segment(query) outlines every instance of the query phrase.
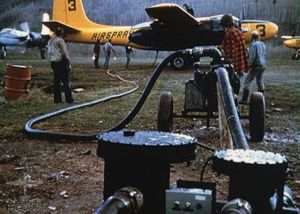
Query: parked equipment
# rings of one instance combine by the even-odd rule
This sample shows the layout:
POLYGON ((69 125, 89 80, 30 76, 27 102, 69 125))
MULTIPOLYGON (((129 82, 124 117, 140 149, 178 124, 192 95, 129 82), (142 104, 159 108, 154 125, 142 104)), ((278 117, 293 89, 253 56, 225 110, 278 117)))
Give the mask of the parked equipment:
MULTIPOLYGON (((286 157, 282 155, 264 151, 244 150, 237 149, 235 150, 218 150, 210 157, 212 161, 212 169, 218 173, 228 175, 230 179, 228 201, 224 200, 218 200, 216 196, 216 183, 211 182, 178 180, 175 186, 169 187, 168 181, 164 182, 164 179, 169 172, 165 171, 165 175, 162 176, 161 183, 164 183, 163 189, 157 181, 155 177, 161 177, 162 174, 153 174, 150 179, 144 172, 158 168, 158 164, 148 169, 148 165, 144 165, 144 169, 140 171, 142 164, 139 163, 141 159, 135 159, 135 165, 130 164, 122 165, 119 167, 105 164, 105 172, 118 170, 119 183, 116 183, 117 179, 112 177, 105 177, 105 184, 110 185, 118 185, 126 181, 126 185, 134 184, 139 186, 140 192, 136 191, 136 187, 130 197, 132 190, 128 191, 121 190, 121 195, 119 190, 106 200, 98 210, 97 214, 162 214, 274 214, 298 214, 300 210, 293 201, 292 192, 285 184, 287 172, 288 164, 286 157), (141 199, 141 193, 144 197, 144 205, 139 211, 135 208, 142 204, 141 199), (140 176, 137 176, 137 172, 140 172, 140 176)), ((124 148, 132 147, 128 157, 133 158, 137 156, 144 156, 144 151, 140 154, 141 145, 131 144, 130 140, 126 140, 121 138, 119 143, 111 142, 111 148, 115 148, 125 146, 124 148)), ((113 140, 114 133, 108 133, 107 136, 103 135, 100 138, 98 150, 102 148, 101 144, 105 144, 109 145, 109 140, 113 140), (108 142, 101 142, 104 140, 108 142)), ((151 145, 147 143, 150 138, 146 138, 144 144, 149 146, 149 151, 152 150, 152 161, 159 157, 153 155, 155 150, 158 151, 173 147, 171 145, 158 149, 158 147, 150 149, 151 145)), ((155 133, 158 138, 152 137, 153 141, 163 142, 167 142, 165 137, 173 135, 155 133)), ((186 152, 185 143, 183 147, 177 147, 176 149, 180 156, 186 152)), ((138 136, 133 137, 129 134, 129 139, 134 139, 138 138, 143 141, 139 132, 138 136)), ((113 159, 118 160, 116 153, 112 153, 113 159)), ((107 152, 105 161, 110 158, 107 152)), ((120 138, 120 133, 117 133, 116 139, 120 138)), ((127 154, 126 148, 123 155, 127 154)), ((165 153, 166 156, 165 161, 169 155, 165 153)), ((119 163, 125 160, 121 158, 119 163)))
POLYGON ((111 196, 103 203, 101 205, 96 211, 94 214, 116 214, 120 213, 125 214, 137 213, 142 207, 144 202, 143 201, 143 195, 137 188, 133 187, 129 186, 131 187, 125 187, 115 192, 116 193, 112 196, 111 196))
POLYGON ((249 118, 250 126, 250 136, 252 141, 262 141, 264 136, 265 128, 265 103, 263 94, 258 92, 253 93, 250 100, 249 109, 249 115, 244 115, 240 113, 237 101, 237 97, 240 87, 240 81, 238 76, 233 72, 231 63, 223 59, 218 49, 214 48, 210 49, 194 49, 192 54, 199 58, 208 57, 212 58, 210 65, 210 69, 201 68, 201 64, 200 62, 193 64, 194 78, 186 82, 185 89, 185 101, 181 116, 173 112, 173 100, 171 92, 163 92, 160 97, 158 111, 157 127, 159 131, 171 131, 173 124, 173 118, 180 117, 207 118, 207 127, 210 127, 210 119, 218 117, 216 113, 220 110, 218 106, 218 95, 221 99, 222 105, 220 105, 225 111, 227 118, 235 111, 238 112, 241 119, 249 118), (224 94, 228 94, 223 98, 232 97, 235 102, 235 106, 230 106, 230 98, 226 103, 222 97, 224 94), (221 70, 225 70, 227 74, 222 74, 221 70))
POLYGON ((144 199, 144 206, 141 213, 146 214, 163 213, 165 206, 164 202, 165 196, 165 190, 169 188, 170 170, 170 164, 175 163, 191 161, 195 158, 195 153, 196 143, 194 138, 185 135, 162 132, 153 132, 124 130, 122 131, 114 131, 100 134, 98 137, 99 141, 98 146, 98 155, 103 158, 105 162, 104 177, 104 190, 103 194, 105 199, 109 198, 114 192, 123 187, 130 186, 135 186, 143 193, 144 199))

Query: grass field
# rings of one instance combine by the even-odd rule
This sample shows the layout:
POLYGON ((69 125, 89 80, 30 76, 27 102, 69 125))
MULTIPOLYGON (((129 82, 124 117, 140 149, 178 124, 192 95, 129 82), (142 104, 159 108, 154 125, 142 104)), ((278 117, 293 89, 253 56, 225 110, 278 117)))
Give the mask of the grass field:
MULTIPOLYGON (((0 61, 0 78, 1 82, 0 95, 2 101, 0 105, 1 127, 0 135, 2 139, 17 138, 22 136, 22 127, 27 119, 45 113, 68 106, 68 104, 54 104, 52 90, 52 71, 48 62, 43 60, 35 59, 10 59, 12 60, 0 61), (6 64, 15 64, 28 65, 32 66, 32 79, 30 83, 30 91, 26 99, 10 102, 4 102, 4 87, 6 68, 6 64)), ((146 64, 139 60, 135 60, 130 68, 127 72, 122 68, 123 62, 112 62, 112 66, 117 73, 126 79, 137 81, 140 86, 139 92, 120 99, 112 101, 85 109, 77 110, 39 124, 40 128, 60 131, 83 133, 93 133, 97 131, 109 128, 126 115, 138 99, 138 98, 154 69, 151 65, 151 60, 146 60, 146 64)), ((106 96, 125 91, 131 88, 130 84, 121 82, 106 75, 105 71, 101 69, 94 69, 91 64, 88 58, 75 58, 71 75, 73 88, 83 88, 84 92, 74 93, 76 103, 86 102, 106 96)), ((155 129, 156 123, 152 118, 156 116, 158 97, 162 91, 169 90, 175 93, 174 98, 175 110, 180 111, 183 105, 184 93, 184 82, 193 77, 191 71, 177 72, 167 69, 161 76, 144 107, 136 120, 134 120, 131 126, 136 129, 141 126, 146 128, 155 129)), ((267 96, 272 103, 278 102, 278 97, 281 97, 278 106, 295 109, 299 108, 299 87, 297 87, 299 76, 297 70, 299 63, 294 61, 290 61, 286 66, 291 69, 296 71, 284 77, 275 71, 271 81, 267 81, 267 96), (281 96, 282 92, 287 95, 281 96)), ((276 59, 278 60, 270 60, 268 67, 269 73, 286 64, 287 60, 276 59)))
MULTIPOLYGON (((125 72, 123 68, 124 59, 118 59, 122 62, 112 62, 112 66, 119 75, 129 80, 135 80, 140 86, 138 92, 117 100, 110 101, 106 103, 75 111, 48 120, 37 125, 40 129, 78 134, 82 133, 84 134, 93 133, 105 130, 111 127, 124 117, 133 106, 138 99, 154 69, 152 65, 153 61, 149 59, 142 61, 138 59, 133 60, 131 68, 125 72)), ((19 64, 32 66, 32 79, 30 83, 30 91, 26 99, 10 102, 3 102, 0 106, 0 111, 3 116, 1 122, 1 135, 5 140, 23 138, 22 128, 26 121, 30 118, 61 108, 68 107, 68 104, 54 104, 52 90, 52 71, 48 62, 34 59, 14 60, 2 61, 0 75, 3 87, 5 82, 6 64, 19 64)), ((103 69, 94 69, 89 58, 76 58, 73 62, 73 69, 71 73, 73 88, 83 88, 84 92, 74 93, 76 104, 93 100, 117 93, 124 92, 132 87, 130 84, 122 82, 116 79, 109 77, 103 69)), ((183 99, 184 82, 193 76, 191 71, 175 72, 167 68, 159 79, 142 109, 140 113, 129 125, 130 128, 151 129, 156 129, 156 117, 159 94, 165 90, 171 90, 175 95, 176 110, 180 111, 183 105, 182 101, 183 99)), ((4 97, 4 86, 0 91, 0 96, 4 97)))

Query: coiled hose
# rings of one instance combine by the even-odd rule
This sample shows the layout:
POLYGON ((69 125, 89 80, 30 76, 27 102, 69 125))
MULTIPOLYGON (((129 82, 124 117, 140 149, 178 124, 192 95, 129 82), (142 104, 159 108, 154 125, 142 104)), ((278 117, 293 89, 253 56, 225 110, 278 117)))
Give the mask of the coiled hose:
MULTIPOLYGON (((137 90, 139 86, 136 82, 129 82, 133 84, 133 88, 128 91, 122 93, 109 96, 98 99, 88 102, 72 106, 48 113, 31 119, 27 121, 24 127, 25 133, 30 136, 55 140, 60 140, 83 141, 90 141, 97 140, 97 135, 100 133, 96 133, 91 135, 78 135, 62 133, 56 133, 48 131, 36 129, 33 128, 33 125, 52 117, 54 117, 65 113, 71 111, 78 109, 87 107, 105 102, 113 99, 120 98, 129 94, 137 90)), ((126 126, 138 113, 141 108, 145 102, 153 87, 155 83, 162 71, 168 64, 170 60, 173 56, 177 54, 182 51, 180 51, 172 54, 165 58, 158 66, 154 71, 142 94, 137 102, 133 108, 124 119, 120 121, 117 125, 103 132, 120 130, 126 126)), ((120 77, 114 76, 118 78, 120 77)))

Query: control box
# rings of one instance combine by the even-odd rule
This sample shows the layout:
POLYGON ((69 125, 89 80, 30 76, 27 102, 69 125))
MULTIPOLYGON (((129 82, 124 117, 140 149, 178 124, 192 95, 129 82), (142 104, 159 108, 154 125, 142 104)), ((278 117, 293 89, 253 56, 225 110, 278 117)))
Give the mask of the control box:
POLYGON ((213 197, 212 198, 213 191, 208 189, 188 188, 173 188, 175 189, 166 190, 166 214, 187 214, 191 213, 200 214, 210 214, 212 213, 212 209, 213 197))

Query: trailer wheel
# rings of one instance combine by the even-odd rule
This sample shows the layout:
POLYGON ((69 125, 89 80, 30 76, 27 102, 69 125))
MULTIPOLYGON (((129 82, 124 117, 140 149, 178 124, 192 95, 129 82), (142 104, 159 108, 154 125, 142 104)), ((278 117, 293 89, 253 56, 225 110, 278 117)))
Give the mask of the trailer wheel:
POLYGON ((249 129, 251 141, 256 142, 258 142, 263 141, 265 132, 265 100, 263 94, 259 92, 254 92, 251 97, 250 99, 249 114, 249 129))
POLYGON ((171 132, 173 127, 173 98, 171 92, 164 92, 160 95, 159 102, 157 120, 157 129, 158 131, 171 132))

